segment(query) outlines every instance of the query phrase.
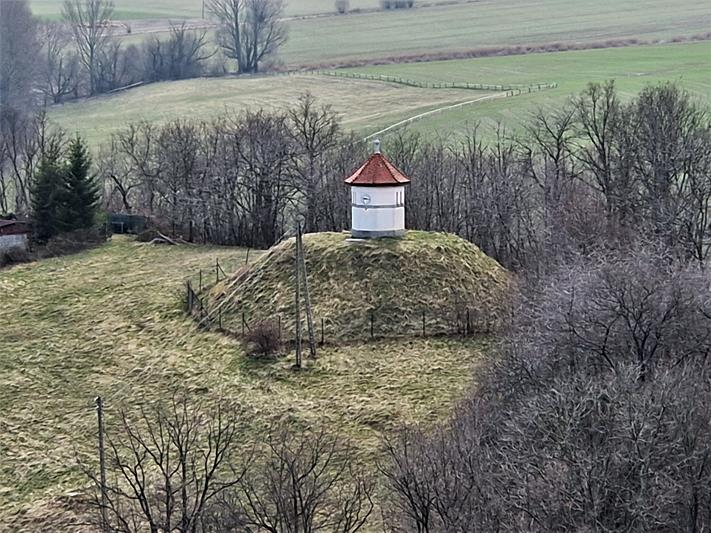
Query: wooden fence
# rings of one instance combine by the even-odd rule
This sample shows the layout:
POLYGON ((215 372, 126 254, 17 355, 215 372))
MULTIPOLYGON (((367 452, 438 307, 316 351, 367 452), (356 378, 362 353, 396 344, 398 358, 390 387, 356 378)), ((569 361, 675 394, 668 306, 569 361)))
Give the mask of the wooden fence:
POLYGON ((557 83, 548 83, 527 85, 511 84, 483 84, 464 82, 432 82, 416 80, 406 78, 384 75, 374 75, 361 73, 320 70, 309 72, 318 75, 386 82, 419 88, 438 89, 457 89, 504 92, 516 94, 529 93, 555 88, 557 87, 557 83))

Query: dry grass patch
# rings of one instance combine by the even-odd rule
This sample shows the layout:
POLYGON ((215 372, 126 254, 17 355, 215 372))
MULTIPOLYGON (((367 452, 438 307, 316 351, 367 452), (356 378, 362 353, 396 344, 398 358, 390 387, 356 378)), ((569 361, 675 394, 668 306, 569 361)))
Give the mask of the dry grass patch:
MULTIPOLYGON (((424 312, 426 334, 451 334, 457 331, 457 318, 463 319, 468 308, 473 329, 486 332, 495 324, 505 302, 510 277, 503 268, 474 245, 452 234, 409 230, 404 238, 350 242, 346 233, 317 233, 304 235, 304 245, 313 312, 319 329, 323 318, 326 340, 363 339, 370 337, 371 319, 375 336, 410 336, 422 333, 422 320, 424 312)), ((248 323, 281 317, 285 338, 294 338, 294 238, 276 246, 249 267, 222 281, 210 290, 207 305, 213 323, 220 314, 226 330, 241 331, 243 314, 248 323)))
MULTIPOLYGON (((254 424, 262 427, 275 418, 287 416, 298 424, 333 424, 355 439, 360 458, 372 464, 382 431, 407 421, 431 422, 444 416, 471 381, 471 370, 481 359, 481 343, 438 339, 371 343, 324 348, 316 361, 305 360, 304 370, 293 371, 289 357, 270 362, 246 358, 239 341, 199 329, 181 311, 184 280, 212 267, 217 256, 224 268, 233 270, 244 261, 245 249, 195 246, 156 247, 116 237, 108 244, 75 255, 19 266, 0 272, 0 406, 0 524, 14 531, 28 530, 78 531, 76 513, 82 512, 77 492, 85 482, 75 466, 74 452, 94 457, 96 418, 92 400, 98 395, 105 397, 107 426, 111 431, 119 404, 133 406, 168 399, 173 390, 183 390, 192 399, 210 403, 226 396, 244 406, 254 424)), ((245 433, 244 443, 259 441, 259 433, 245 433)))

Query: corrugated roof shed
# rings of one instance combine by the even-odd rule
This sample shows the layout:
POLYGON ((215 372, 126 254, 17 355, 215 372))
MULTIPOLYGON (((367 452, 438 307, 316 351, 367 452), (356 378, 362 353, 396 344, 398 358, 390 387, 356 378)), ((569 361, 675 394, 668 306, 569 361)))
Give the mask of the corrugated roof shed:
POLYGON ((0 235, 10 235, 31 233, 31 225, 29 221, 21 220, 17 220, 13 219, 7 220, 0 219, 0 235))

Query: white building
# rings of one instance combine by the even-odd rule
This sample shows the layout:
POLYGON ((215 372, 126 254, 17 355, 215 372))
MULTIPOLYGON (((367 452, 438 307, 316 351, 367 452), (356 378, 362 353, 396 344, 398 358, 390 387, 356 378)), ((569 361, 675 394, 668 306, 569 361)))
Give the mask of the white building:
POLYGON ((31 229, 29 222, 12 219, 6 220, 0 218, 0 252, 5 252, 17 248, 25 251, 29 249, 29 237, 31 229))
POLYGON ((411 181, 380 153, 380 142, 376 140, 374 152, 366 162, 349 177, 345 181, 351 188, 352 212, 352 237, 359 238, 397 237, 405 234, 405 187, 411 181))

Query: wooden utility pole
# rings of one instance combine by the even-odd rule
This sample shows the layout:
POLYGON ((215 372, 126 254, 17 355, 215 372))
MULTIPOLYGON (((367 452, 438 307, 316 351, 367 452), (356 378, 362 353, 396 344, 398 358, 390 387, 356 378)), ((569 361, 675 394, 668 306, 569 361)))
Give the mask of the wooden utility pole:
POLYGON ((101 513, 101 530, 104 532, 108 531, 107 506, 106 476, 105 461, 104 438, 103 404, 102 398, 98 395, 95 400, 97 408, 98 426, 99 457, 100 465, 101 513))
POLYGON ((300 305, 300 263, 299 252, 300 254, 299 244, 298 231, 295 240, 295 262, 294 266, 295 290, 295 324, 296 358, 295 367, 300 368, 301 366, 301 328, 300 305))
POLYGON ((309 342, 310 358, 316 358, 316 349, 315 336, 311 303, 305 263, 301 226, 299 222, 297 229, 297 244, 300 270, 303 279, 304 291, 304 296, 306 311, 309 342))

